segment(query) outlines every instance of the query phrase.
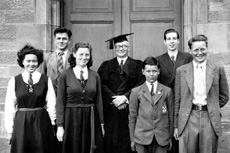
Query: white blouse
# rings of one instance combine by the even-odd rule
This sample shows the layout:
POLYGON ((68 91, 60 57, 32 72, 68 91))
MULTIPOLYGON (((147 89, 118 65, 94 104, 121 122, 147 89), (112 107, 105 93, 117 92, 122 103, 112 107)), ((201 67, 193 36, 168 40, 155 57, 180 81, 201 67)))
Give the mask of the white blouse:
MULTIPOLYGON (((5 102, 5 119, 4 119, 6 131, 9 133, 12 133, 13 129, 14 119, 15 114, 17 110, 17 106, 15 106, 16 102, 15 85, 15 77, 13 77, 9 80, 8 84, 5 102)), ((46 96, 46 102, 47 100, 46 107, 47 111, 50 117, 53 126, 55 124, 56 114, 56 107, 55 109, 56 103, 56 96, 53 87, 52 82, 50 78, 48 78, 48 88, 46 96)), ((34 82, 34 84, 38 82, 39 82, 41 75, 42 74, 36 71, 32 73, 33 84, 34 82)), ((26 83, 28 83, 29 73, 26 71, 25 70, 22 74, 23 81, 26 83)))

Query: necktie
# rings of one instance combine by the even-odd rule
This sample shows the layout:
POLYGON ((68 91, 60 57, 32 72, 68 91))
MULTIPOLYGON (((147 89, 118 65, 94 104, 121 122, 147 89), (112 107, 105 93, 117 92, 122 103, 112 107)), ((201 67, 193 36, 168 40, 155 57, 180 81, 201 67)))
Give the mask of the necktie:
POLYGON ((63 63, 63 58, 61 57, 65 54, 63 52, 59 52, 58 55, 57 63, 58 73, 61 73, 62 72, 64 68, 63 63))
POLYGON ((120 75, 124 74, 123 73, 123 71, 124 63, 123 65, 124 60, 121 60, 120 65, 120 75))
POLYGON ((171 57, 171 60, 174 66, 175 63, 175 58, 173 54, 171 57))
POLYGON ((81 85, 83 88, 84 86, 85 81, 84 83, 83 71, 81 69, 80 73, 80 77, 81 85))
POLYGON ((151 96, 154 96, 154 85, 155 84, 151 83, 151 96))
POLYGON ((196 94, 200 96, 204 94, 205 92, 205 85, 204 81, 203 70, 201 65, 198 65, 196 69, 196 71, 195 75, 196 73, 195 80, 196 78, 195 82, 196 82, 195 86, 196 90, 196 94))
POLYGON ((33 83, 32 74, 30 72, 28 80, 29 90, 30 93, 33 93, 33 86, 32 88, 33 83))

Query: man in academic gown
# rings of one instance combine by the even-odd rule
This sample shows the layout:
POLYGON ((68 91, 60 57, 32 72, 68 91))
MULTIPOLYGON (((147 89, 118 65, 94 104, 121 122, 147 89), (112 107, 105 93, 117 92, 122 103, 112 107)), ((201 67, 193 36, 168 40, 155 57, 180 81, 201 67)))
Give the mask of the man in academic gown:
POLYGON ((104 108, 105 132, 105 148, 107 153, 128 153, 132 152, 130 146, 130 141, 128 123, 128 116, 129 112, 128 111, 129 97, 132 88, 137 86, 143 83, 145 79, 142 73, 142 61, 133 59, 128 56, 128 52, 130 48, 130 45, 126 37, 128 35, 130 35, 134 33, 129 33, 131 34, 120 35, 111 39, 107 40, 110 44, 110 49, 115 49, 116 57, 110 60, 104 61, 101 65, 98 70, 101 79, 102 87, 102 92, 104 108))

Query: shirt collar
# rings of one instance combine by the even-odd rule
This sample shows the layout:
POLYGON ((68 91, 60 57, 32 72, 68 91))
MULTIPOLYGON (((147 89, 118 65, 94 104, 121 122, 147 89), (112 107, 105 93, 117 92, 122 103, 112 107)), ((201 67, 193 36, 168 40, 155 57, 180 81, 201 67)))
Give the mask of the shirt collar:
POLYGON ((174 51, 172 51, 168 50, 168 54, 171 59, 172 54, 174 56, 174 60, 176 60, 178 52, 178 50, 174 51))
MULTIPOLYGON (((68 51, 69 50, 66 50, 62 52, 64 53, 63 56, 67 56, 66 55, 68 51)), ((57 55, 60 54, 58 53, 63 51, 60 51, 56 50, 57 55)))
POLYGON ((128 57, 127 55, 126 57, 122 58, 117 57, 118 62, 120 65, 121 61, 122 59, 123 61, 123 63, 124 65, 128 57))
MULTIPOLYGON (((158 85, 158 81, 157 80, 153 83, 154 87, 154 93, 156 93, 157 85, 158 85)), ((147 85, 147 86, 149 89, 150 92, 151 90, 151 84, 153 84, 147 81, 145 81, 147 85)))
MULTIPOLYGON (((27 76, 29 76, 30 73, 27 71, 25 69, 23 73, 22 71, 22 75, 27 76)), ((35 75, 39 74, 39 72, 35 71, 32 73, 31 72, 33 78, 34 74, 35 75)))
POLYGON ((198 65, 201 65, 203 69, 204 68, 206 67, 207 60, 205 60, 205 61, 201 63, 196 63, 193 59, 193 64, 194 68, 197 68, 198 65))

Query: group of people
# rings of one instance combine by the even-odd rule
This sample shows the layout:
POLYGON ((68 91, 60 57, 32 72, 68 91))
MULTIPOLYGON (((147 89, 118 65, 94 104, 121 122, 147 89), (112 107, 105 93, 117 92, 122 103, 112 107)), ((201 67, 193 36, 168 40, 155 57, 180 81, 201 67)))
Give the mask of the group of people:
POLYGON ((143 153, 217 153, 218 137, 222 134, 220 109, 229 101, 229 92, 227 79, 223 66, 217 62, 212 62, 207 58, 208 48, 208 38, 203 35, 198 35, 190 39, 188 43, 190 53, 178 51, 179 39, 179 33, 173 29, 166 30, 164 34, 164 43, 167 48, 167 52, 157 57, 148 57, 143 61, 129 57, 130 44, 127 37, 133 33, 116 36, 108 40, 110 49, 114 49, 116 57, 110 60, 104 61, 96 72, 90 68, 93 64, 91 44, 84 42, 76 42, 70 52, 69 48, 72 34, 70 30, 65 28, 57 28, 54 32, 54 39, 56 50, 45 53, 29 45, 24 46, 17 54, 18 65, 25 69, 22 73, 10 79, 8 85, 5 103, 5 125, 8 135, 8 139, 11 146, 11 153, 130 153, 134 152, 143 153))

